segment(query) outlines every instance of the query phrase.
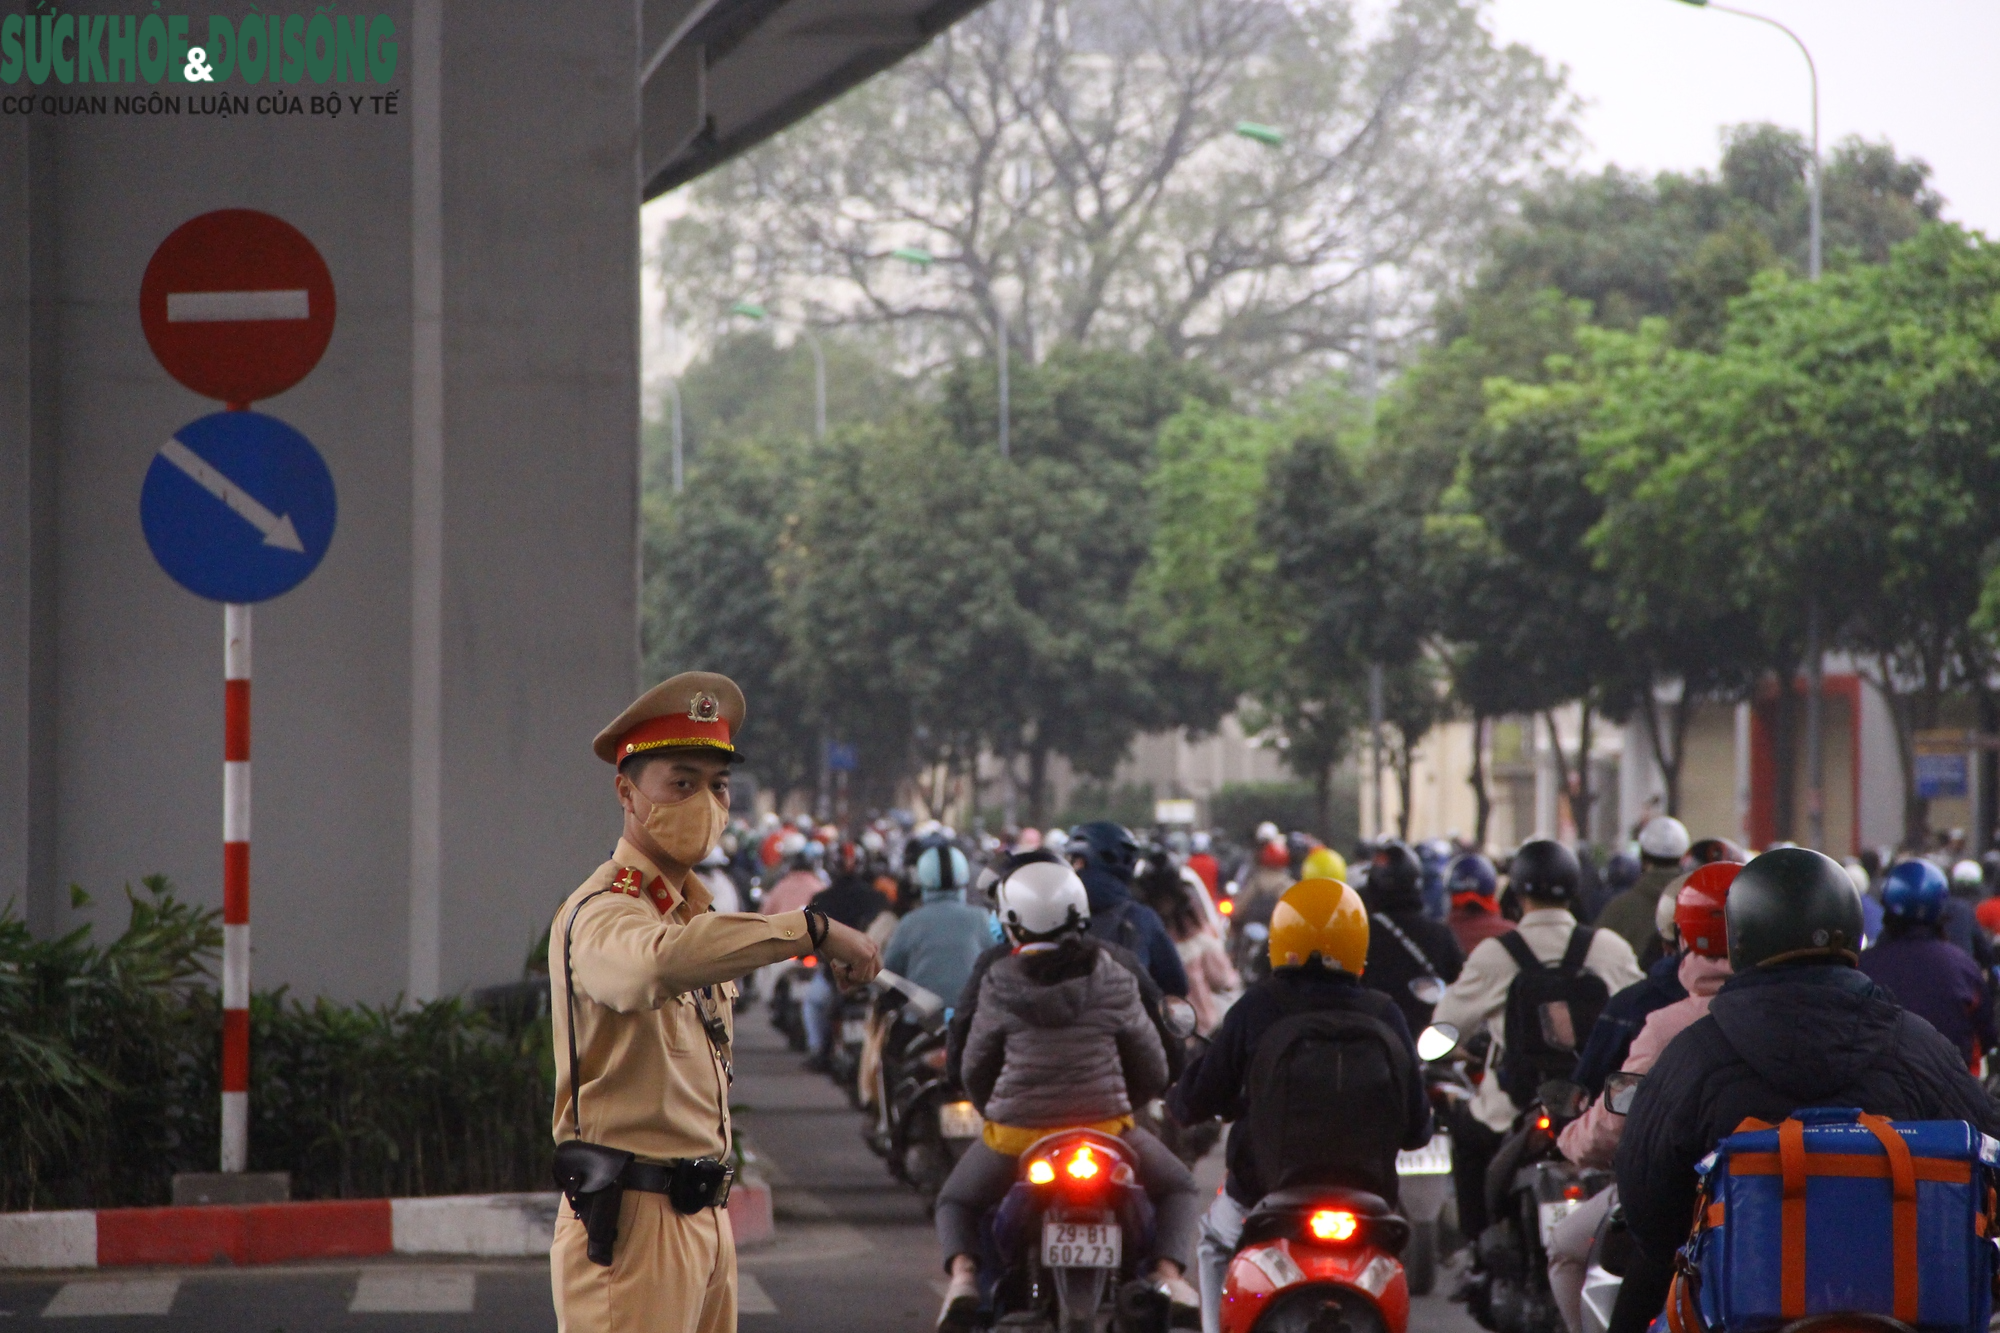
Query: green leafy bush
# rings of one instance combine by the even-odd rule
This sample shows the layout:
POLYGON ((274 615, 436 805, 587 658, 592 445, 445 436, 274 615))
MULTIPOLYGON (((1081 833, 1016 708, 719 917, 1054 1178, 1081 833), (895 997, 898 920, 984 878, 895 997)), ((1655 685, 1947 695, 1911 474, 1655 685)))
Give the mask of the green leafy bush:
MULTIPOLYGON (((221 937, 217 913, 179 901, 165 877, 154 876, 139 894, 127 889, 129 925, 112 944, 99 946, 85 927, 55 940, 35 940, 10 905, 0 913, 0 1124, 0 1209, 162 1204, 175 1171, 215 1170, 219 1131, 220 997, 213 984, 221 937)), ((277 991, 252 996, 250 1169, 289 1171, 295 1198, 358 1197, 548 1188, 553 1077, 548 1022, 541 1003, 469 1004, 454 997, 412 1007, 300 1003, 277 991)))

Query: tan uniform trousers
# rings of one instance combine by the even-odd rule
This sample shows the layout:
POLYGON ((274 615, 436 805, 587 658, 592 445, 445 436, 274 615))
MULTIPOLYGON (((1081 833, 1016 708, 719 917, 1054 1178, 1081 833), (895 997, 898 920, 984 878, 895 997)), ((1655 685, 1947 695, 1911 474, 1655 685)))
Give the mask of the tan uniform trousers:
POLYGON ((559 1333, 737 1333, 736 1259, 731 1228, 721 1208, 710 1208, 690 1216, 676 1212, 663 1194, 628 1190, 623 1195, 613 1264, 606 1268, 588 1261, 584 1225, 564 1202, 560 1208, 552 1250, 551 1277, 559 1333))

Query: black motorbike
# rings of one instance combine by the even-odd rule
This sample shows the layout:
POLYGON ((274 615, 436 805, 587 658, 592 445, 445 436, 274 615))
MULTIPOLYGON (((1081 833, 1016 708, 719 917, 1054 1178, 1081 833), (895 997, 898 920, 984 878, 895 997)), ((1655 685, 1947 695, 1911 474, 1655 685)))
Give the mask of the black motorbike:
POLYGON ((1498 1333, 1563 1333, 1564 1326, 1547 1278, 1549 1250, 1555 1226, 1569 1213, 1613 1183, 1612 1172, 1576 1166, 1561 1155, 1556 1143, 1561 1130, 1584 1111, 1590 1097, 1584 1088, 1566 1081, 1554 1079, 1540 1086, 1536 1100, 1524 1111, 1500 1146, 1487 1173, 1487 1199, 1492 1223, 1476 1240, 1483 1278, 1467 1290, 1468 1312, 1483 1326, 1498 1333))
POLYGON ((887 1022, 876 1090, 876 1117, 863 1133, 871 1148, 883 1157, 892 1175, 917 1190, 929 1212, 940 1190, 961 1157, 983 1131, 983 1121, 974 1105, 946 1077, 947 1027, 944 1002, 933 993, 889 972, 878 977, 877 1022, 887 1022))

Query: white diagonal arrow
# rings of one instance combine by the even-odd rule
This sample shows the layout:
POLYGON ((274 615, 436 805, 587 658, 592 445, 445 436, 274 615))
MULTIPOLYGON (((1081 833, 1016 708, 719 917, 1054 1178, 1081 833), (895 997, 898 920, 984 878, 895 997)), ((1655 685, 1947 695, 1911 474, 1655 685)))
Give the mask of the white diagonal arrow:
POLYGON ((198 456, 177 439, 170 439, 160 450, 160 455, 263 534, 265 545, 300 553, 306 550, 288 515, 275 515, 231 480, 198 456))

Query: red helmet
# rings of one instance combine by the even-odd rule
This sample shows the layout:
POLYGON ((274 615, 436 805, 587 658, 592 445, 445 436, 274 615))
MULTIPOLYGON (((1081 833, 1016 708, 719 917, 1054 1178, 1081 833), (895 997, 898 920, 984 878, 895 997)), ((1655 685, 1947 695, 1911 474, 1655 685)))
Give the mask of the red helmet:
POLYGON ((1676 898, 1674 917, 1676 932, 1686 949, 1705 957, 1728 958, 1728 948, 1725 921, 1725 906, 1729 887, 1743 867, 1735 862, 1717 861, 1700 866, 1687 876, 1676 898))

